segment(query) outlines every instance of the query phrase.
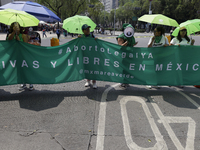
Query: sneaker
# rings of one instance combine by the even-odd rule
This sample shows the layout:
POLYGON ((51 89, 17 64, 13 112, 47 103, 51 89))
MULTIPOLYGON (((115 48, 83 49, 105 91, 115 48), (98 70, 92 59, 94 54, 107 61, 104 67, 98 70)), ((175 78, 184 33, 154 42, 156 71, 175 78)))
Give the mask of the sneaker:
POLYGON ((19 91, 21 91, 25 89, 26 88, 26 84, 21 84, 20 89, 19 87, 19 91))
POLYGON ((119 87, 123 89, 126 89, 127 88, 127 84, 121 83, 119 87))
POLYGON ((160 86, 155 86, 156 89, 160 89, 162 87, 160 86))
POLYGON ((33 85, 30 85, 29 87, 29 91, 33 91, 34 89, 33 85))
POLYGON ((126 87, 127 84, 123 83, 119 84, 122 86, 120 87, 126 87))
POLYGON ((90 82, 86 81, 85 86, 85 87, 89 87, 90 86, 90 82))
POLYGON ((184 87, 183 85, 181 85, 177 87, 181 88, 185 88, 184 87))
POLYGON ((97 87, 96 83, 93 83, 93 89, 97 89, 97 87))
POLYGON ((151 86, 147 85, 149 86, 145 86, 150 89, 153 87, 151 86))

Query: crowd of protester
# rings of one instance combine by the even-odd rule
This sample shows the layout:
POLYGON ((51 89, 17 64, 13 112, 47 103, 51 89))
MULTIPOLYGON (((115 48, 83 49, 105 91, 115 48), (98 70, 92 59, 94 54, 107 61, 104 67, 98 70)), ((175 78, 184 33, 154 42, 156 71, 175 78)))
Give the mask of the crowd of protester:
MULTIPOLYGON (((148 44, 147 42, 147 47, 165 47, 173 45, 179 45, 177 46, 186 45, 193 45, 195 41, 193 40, 195 39, 190 39, 187 34, 187 30, 185 27, 181 27, 177 36, 173 38, 172 34, 170 41, 165 35, 165 28, 162 26, 158 26, 153 29, 154 34, 155 35, 150 38, 148 44)), ((17 40, 36 45, 40 45, 41 44, 41 40, 40 35, 38 32, 34 32, 34 28, 31 27, 27 28, 20 27, 19 22, 15 22, 10 25, 10 27, 6 26, 7 25, 0 24, 0 32, 4 32, 8 34, 7 35, 6 40, 17 40)), ((130 24, 123 24, 122 30, 123 32, 116 38, 119 45, 124 46, 134 47, 138 42, 135 41, 134 34, 134 27, 130 24), (127 31, 125 30, 128 29, 127 31)), ((40 26, 40 27, 43 33, 43 37, 46 36, 47 38, 46 32, 55 32, 57 35, 58 40, 63 31, 65 37, 68 34, 66 30, 61 30, 58 26, 57 30, 56 28, 50 28, 47 26, 42 26, 44 25, 40 26)), ((78 36, 80 38, 96 38, 90 30, 91 27, 86 24, 85 23, 82 27, 83 34, 78 36)), ((129 84, 124 83, 120 83, 120 87, 125 88, 129 87, 129 84)), ((91 85, 90 81, 91 80, 87 79, 85 84, 85 88, 91 85)), ((96 80, 93 80, 92 83, 93 88, 96 89, 97 87, 96 80)), ((19 90, 22 90, 26 88, 26 83, 25 83, 21 85, 19 90)), ((29 88, 31 91, 35 89, 34 88, 32 84, 30 84, 29 88)), ((171 29, 170 33, 171 35, 174 29, 174 28, 171 29)), ((148 88, 152 88, 152 86, 147 86, 148 88)), ((105 31, 101 29, 101 33, 105 31)), ((161 88, 158 86, 156 86, 156 88, 161 88)))

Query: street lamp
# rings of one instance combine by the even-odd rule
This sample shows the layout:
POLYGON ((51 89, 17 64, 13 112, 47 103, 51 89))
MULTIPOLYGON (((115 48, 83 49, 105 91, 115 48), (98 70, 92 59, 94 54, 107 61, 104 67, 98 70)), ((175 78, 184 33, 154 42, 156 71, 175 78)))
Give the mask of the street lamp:
POLYGON ((116 11, 116 2, 115 0, 115 5, 114 18, 114 36, 115 34, 115 23, 116 11))

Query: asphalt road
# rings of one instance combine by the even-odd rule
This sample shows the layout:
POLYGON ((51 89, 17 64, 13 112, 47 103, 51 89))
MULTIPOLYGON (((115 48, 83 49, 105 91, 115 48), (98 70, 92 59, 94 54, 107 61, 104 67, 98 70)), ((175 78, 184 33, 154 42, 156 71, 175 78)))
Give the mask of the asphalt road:
MULTIPOLYGON (((30 92, 27 88, 25 91, 18 91, 19 85, 0 86, 0 150, 146 150, 200 150, 200 90, 191 86, 187 86, 183 88, 163 86, 159 89, 154 88, 149 89, 141 85, 132 85, 125 90, 121 89, 117 83, 97 81, 98 89, 95 90, 90 87, 84 88, 85 80, 68 83, 49 85, 35 85, 35 90, 30 92)), ((146 47, 151 34, 136 34, 136 41, 138 41, 138 47, 146 47)), ((97 35, 98 38, 109 42, 116 43, 115 37, 97 35)), ((42 46, 50 46, 50 37, 42 40, 42 46)), ((70 41, 71 37, 64 38, 63 35, 60 40, 60 44, 70 41)), ((199 45, 200 36, 192 36, 196 41, 195 45, 199 45)))

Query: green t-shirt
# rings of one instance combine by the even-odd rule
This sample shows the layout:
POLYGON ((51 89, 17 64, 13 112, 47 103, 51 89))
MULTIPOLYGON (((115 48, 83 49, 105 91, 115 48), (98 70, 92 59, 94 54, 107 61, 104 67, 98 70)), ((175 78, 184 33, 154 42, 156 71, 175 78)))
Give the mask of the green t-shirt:
MULTIPOLYGON (((20 40, 21 41, 23 42, 22 34, 21 33, 18 35, 20 40)), ((13 39, 15 39, 16 35, 14 35, 13 39)), ((7 39, 8 41, 8 36, 7 39)))

